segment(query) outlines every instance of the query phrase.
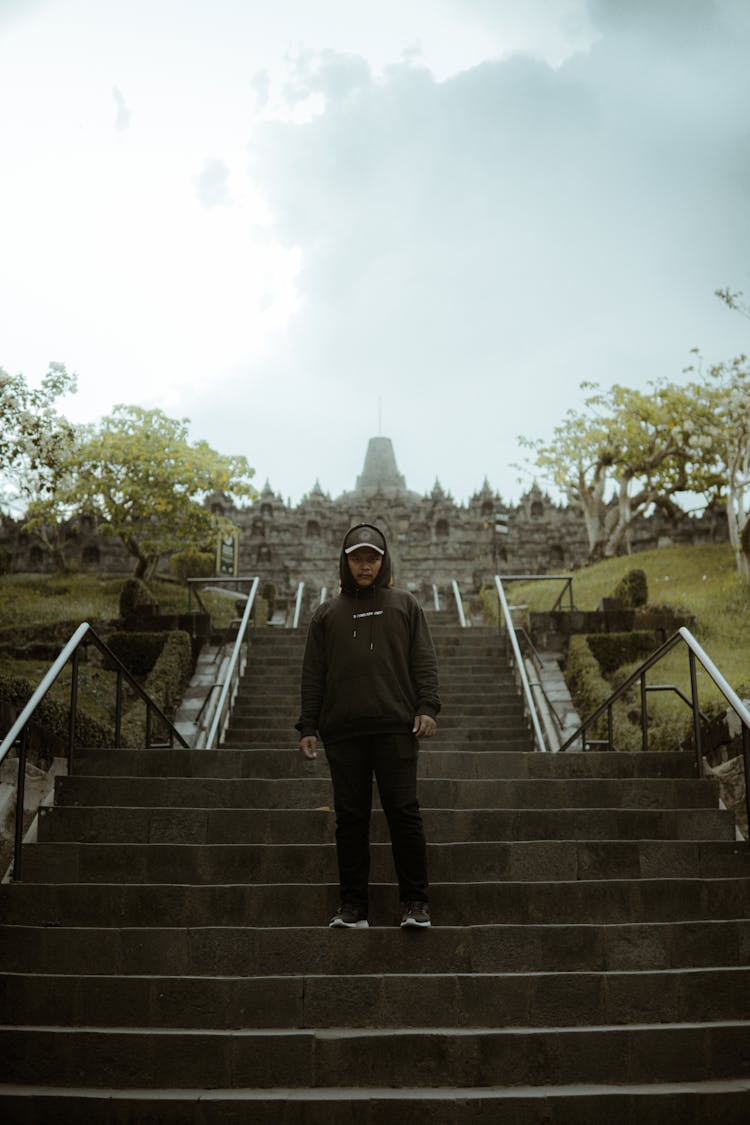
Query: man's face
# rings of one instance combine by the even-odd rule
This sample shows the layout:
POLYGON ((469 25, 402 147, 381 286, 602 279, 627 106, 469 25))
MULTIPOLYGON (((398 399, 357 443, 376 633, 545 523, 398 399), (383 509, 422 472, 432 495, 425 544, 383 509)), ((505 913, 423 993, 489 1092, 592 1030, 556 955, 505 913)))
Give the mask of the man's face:
POLYGON ((382 556, 371 548, 362 546, 347 556, 347 562, 353 579, 358 587, 365 588, 372 586, 380 571, 382 564, 382 556))

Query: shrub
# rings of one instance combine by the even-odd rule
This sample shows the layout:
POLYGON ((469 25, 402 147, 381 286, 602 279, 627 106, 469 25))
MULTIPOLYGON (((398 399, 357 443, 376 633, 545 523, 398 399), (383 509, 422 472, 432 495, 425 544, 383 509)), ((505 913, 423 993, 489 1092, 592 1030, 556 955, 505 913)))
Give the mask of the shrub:
POLYGON ((146 584, 140 579, 132 577, 125 581, 120 592, 119 606, 120 618, 126 618, 132 615, 135 610, 143 606, 156 604, 154 597, 146 584))
MULTIPOLYGON (((33 755, 47 761, 57 754, 62 755, 67 744, 69 728, 69 707, 48 696, 38 705, 33 718, 31 750, 33 755)), ((7 712, 20 713, 37 687, 22 676, 0 675, 0 703, 7 712)), ((85 713, 79 706, 76 717, 75 738, 77 746, 96 748, 111 746, 113 741, 112 732, 85 713)))
POLYGON ((110 635, 107 641, 109 647, 131 674, 137 678, 143 678, 152 670, 165 645, 168 634, 164 632, 118 632, 110 635))
MULTIPOLYGON (((583 721, 608 699, 612 693, 612 687, 603 676, 599 664, 590 647, 591 635, 573 635, 570 640, 565 667, 566 681, 577 709, 583 721)), ((613 736, 617 750, 634 750, 640 748, 640 730, 628 719, 625 702, 621 701, 613 707, 613 736)), ((588 729, 587 738, 605 738, 607 734, 607 719, 606 712, 588 729)))
POLYGON ((13 552, 5 548, 0 548, 0 575, 8 574, 11 572, 13 563, 13 552))
POLYGON ((646 573, 641 569, 631 569, 626 572, 617 584, 614 590, 614 596, 623 600, 624 608, 635 608, 646 605, 648 601, 648 589, 646 573))
POLYGON ((622 665, 643 660, 658 646, 654 631, 634 631, 627 633, 587 634, 586 639, 590 650, 595 658, 604 677, 609 677, 622 665))
MULTIPOLYGON (((190 676, 192 665, 192 648, 190 636, 184 631, 177 630, 167 633, 162 633, 163 647, 154 665, 143 684, 143 689, 168 718, 172 719, 181 700, 190 676)), ((122 742, 124 746, 139 747, 144 745, 145 717, 145 704, 139 697, 129 707, 122 721, 122 742)))
POLYGON ((214 576, 215 564, 215 554, 188 549, 172 555, 169 560, 169 574, 183 582, 188 578, 208 578, 214 576))

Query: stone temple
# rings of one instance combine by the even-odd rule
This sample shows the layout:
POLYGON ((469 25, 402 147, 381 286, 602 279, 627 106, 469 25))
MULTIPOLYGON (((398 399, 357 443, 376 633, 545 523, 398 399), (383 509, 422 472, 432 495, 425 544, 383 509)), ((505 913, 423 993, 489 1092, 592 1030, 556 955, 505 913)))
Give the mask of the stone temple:
MULTIPOLYGON (((291 594, 301 580, 309 591, 337 588, 339 548, 346 531, 357 522, 372 522, 382 529, 390 546, 396 583, 413 591, 426 603, 431 602, 433 584, 446 596, 454 578, 465 595, 476 591, 495 574, 564 572, 584 564, 589 550, 582 514, 575 509, 555 504, 536 484, 514 505, 506 505, 486 480, 465 504, 457 503, 437 482, 427 496, 410 490, 398 467, 391 439, 381 436, 370 438, 362 470, 353 489, 333 499, 316 483, 297 506, 289 506, 267 483, 253 506, 236 509, 220 496, 210 498, 213 509, 229 517, 240 527, 239 572, 273 582, 281 594, 291 594)), ((725 536, 714 517, 689 521, 689 529, 677 528, 664 517, 657 516, 638 522, 631 537, 630 550, 642 550, 674 541, 707 541, 725 536)))
MULTIPOLYGON (((432 604, 434 583, 444 599, 449 593, 451 581, 457 579, 463 596, 473 593, 496 574, 564 573, 586 563, 588 546, 582 514, 574 508, 558 505, 535 484, 515 505, 506 505, 486 480, 466 503, 457 503, 437 482, 427 496, 410 490, 398 467, 391 439, 382 435, 370 439, 362 468, 353 489, 333 499, 316 483, 297 505, 289 505, 267 482, 254 504, 237 508, 224 496, 216 493, 207 500, 212 510, 230 517, 239 529, 239 575, 259 575, 263 583, 272 582, 282 598, 293 594, 300 580, 305 582, 307 602, 324 587, 332 593, 337 585, 340 544, 348 528, 359 522, 373 522, 383 530, 393 555, 395 582, 413 591, 426 604, 432 604)), ((101 534, 94 516, 82 514, 72 524, 65 557, 77 570, 131 573, 134 561, 117 538, 101 534)), ((699 519, 683 518, 678 524, 659 513, 636 522, 626 548, 635 552, 674 542, 695 543, 727 539, 726 518, 716 511, 699 519)), ((53 570, 52 558, 11 520, 0 518, 0 553, 13 571, 53 570)))

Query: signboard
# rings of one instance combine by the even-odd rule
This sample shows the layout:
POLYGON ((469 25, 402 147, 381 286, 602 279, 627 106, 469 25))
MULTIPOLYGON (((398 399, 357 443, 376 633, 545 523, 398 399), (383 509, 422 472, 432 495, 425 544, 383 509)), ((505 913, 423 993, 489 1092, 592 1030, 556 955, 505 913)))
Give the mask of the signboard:
POLYGON ((496 534, 508 535, 508 519, 507 515, 499 513, 495 513, 494 520, 494 530, 496 534))
POLYGON ((216 569, 217 577, 236 577, 238 573, 239 540, 237 533, 226 536, 220 537, 217 549, 216 569))

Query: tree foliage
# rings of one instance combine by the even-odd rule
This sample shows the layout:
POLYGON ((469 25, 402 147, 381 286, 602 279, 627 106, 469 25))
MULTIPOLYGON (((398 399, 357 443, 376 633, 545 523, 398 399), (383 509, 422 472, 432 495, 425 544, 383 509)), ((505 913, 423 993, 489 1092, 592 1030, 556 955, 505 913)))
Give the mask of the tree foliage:
POLYGON ((674 494, 688 490, 702 492, 714 482, 702 446, 683 440, 696 410, 691 393, 685 388, 663 381, 650 384, 650 391, 645 392, 616 384, 604 391, 595 384, 583 383, 580 388, 589 392, 582 410, 569 409, 549 441, 520 439, 522 444, 534 451, 533 464, 540 474, 565 495, 570 505, 581 510, 588 535, 590 559, 615 556, 634 520, 654 504, 672 510, 674 494))
POLYGON ((187 420, 172 419, 160 410, 120 404, 97 424, 80 429, 66 484, 57 497, 58 503, 69 504, 74 498, 78 508, 98 516, 102 531, 119 537, 135 561, 135 576, 147 579, 154 571, 160 558, 175 551, 212 545, 218 534, 227 534, 234 528, 230 521, 209 512, 203 500, 216 491, 234 500, 257 495, 250 482, 254 472, 244 457, 219 455, 204 440, 192 443, 188 440, 187 420))
POLYGON ((29 387, 23 374, 11 375, 0 367, 0 476, 3 506, 11 508, 27 504, 30 498, 53 491, 58 477, 66 462, 75 433, 74 428, 57 410, 57 400, 77 389, 76 375, 68 372, 63 364, 51 363, 38 388, 29 387))

